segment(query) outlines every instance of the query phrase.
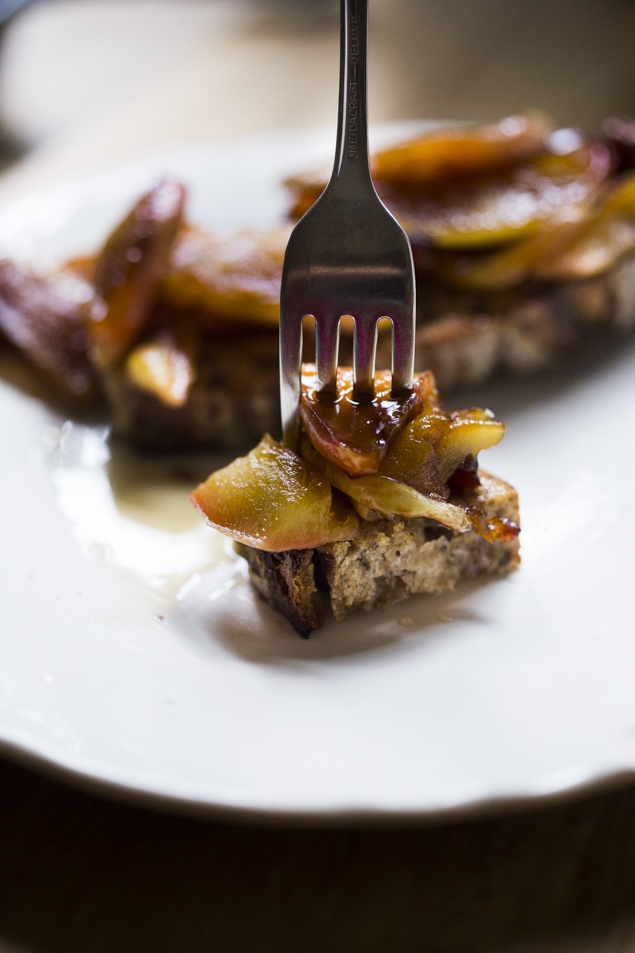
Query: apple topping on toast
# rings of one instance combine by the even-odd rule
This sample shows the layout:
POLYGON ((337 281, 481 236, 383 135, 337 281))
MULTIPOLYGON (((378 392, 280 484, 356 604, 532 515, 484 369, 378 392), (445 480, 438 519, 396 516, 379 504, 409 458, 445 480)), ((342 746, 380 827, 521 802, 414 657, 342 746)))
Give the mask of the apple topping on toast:
POLYGON ((316 370, 314 365, 303 365, 302 390, 300 404, 300 415, 303 426, 312 444, 323 457, 341 468, 352 478, 377 472, 380 461, 393 437, 406 421, 423 411, 427 381, 425 374, 418 377, 412 392, 404 396, 392 396, 391 391, 391 376, 389 371, 378 371, 375 376, 375 392, 372 400, 356 400, 353 393, 353 373, 351 368, 339 369, 336 396, 321 396, 317 390, 316 370))
MULTIPOLYGON (((486 539, 496 538, 496 526, 481 517, 472 504, 471 493, 479 484, 476 463, 477 454, 501 441, 505 427, 484 409, 444 412, 431 372, 417 374, 413 393, 400 398, 390 396, 390 374, 377 372, 375 399, 364 403, 353 400, 351 369, 338 369, 338 397, 330 399, 316 395, 314 365, 303 367, 301 410, 302 434, 298 453, 281 445, 267 435, 251 453, 210 476, 191 496, 195 505, 213 527, 247 546, 272 553, 306 549, 362 536, 376 520, 427 518, 460 535, 474 529, 486 539)), ((498 528, 509 539, 518 534, 516 523, 498 528)))
POLYGON ((361 533, 360 521, 353 509, 334 493, 332 485, 297 454, 265 435, 260 444, 245 457, 239 458, 227 467, 214 473, 193 492, 192 502, 212 526, 235 540, 258 549, 272 552, 310 548, 326 542, 353 538, 361 533))

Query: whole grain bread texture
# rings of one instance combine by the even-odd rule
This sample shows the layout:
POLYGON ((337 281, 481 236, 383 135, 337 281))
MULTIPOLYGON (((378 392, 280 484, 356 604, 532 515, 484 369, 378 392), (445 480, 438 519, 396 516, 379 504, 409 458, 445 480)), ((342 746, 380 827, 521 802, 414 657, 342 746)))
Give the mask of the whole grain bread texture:
MULTIPOLYGON (((497 575, 508 573, 520 564, 519 540, 488 542, 474 530, 459 535, 426 518, 369 521, 366 534, 354 540, 327 544, 313 549, 270 553, 242 545, 237 546, 238 552, 247 560, 251 582, 262 598, 285 616, 304 639, 324 623, 329 608, 337 621, 341 621, 353 611, 385 608, 414 594, 436 594, 453 589, 462 581, 490 574, 497 575)), ((509 484, 481 470, 479 474, 480 486, 461 498, 462 505, 477 506, 488 520, 498 516, 519 523, 518 494, 509 484)))

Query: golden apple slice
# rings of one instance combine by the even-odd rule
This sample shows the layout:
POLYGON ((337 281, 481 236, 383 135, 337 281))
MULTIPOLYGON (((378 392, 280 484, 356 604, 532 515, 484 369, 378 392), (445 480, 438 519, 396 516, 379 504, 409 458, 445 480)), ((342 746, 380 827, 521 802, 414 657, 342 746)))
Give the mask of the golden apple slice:
POLYGON ((621 181, 598 207, 597 203, 564 210, 552 220, 544 223, 534 235, 523 241, 485 257, 458 256, 439 261, 440 275, 449 283, 477 290, 499 290, 514 286, 529 278, 560 281, 568 281, 595 276, 608 270, 622 257, 635 249, 635 175, 630 175, 621 181))
POLYGON ((352 479, 341 469, 325 461, 324 474, 335 487, 368 509, 373 510, 386 517, 399 516, 405 518, 425 517, 436 521, 456 532, 463 533, 471 529, 473 523, 463 508, 439 499, 434 499, 417 491, 412 487, 380 474, 374 474, 352 479))
POLYGON ((449 494, 447 480, 467 457, 477 457, 479 452, 497 444, 502 438, 505 430, 504 425, 495 420, 491 411, 477 408, 447 414, 442 411, 422 414, 406 425, 394 438, 380 464, 379 473, 407 484, 422 493, 446 498, 449 494))
POLYGON ((330 483, 351 499, 362 517, 367 520, 376 518, 376 514, 390 519, 397 515, 405 518, 424 517, 435 520, 453 530, 461 533, 469 530, 472 524, 464 509, 439 498, 432 498, 403 483, 379 474, 374 474, 351 479, 342 469, 323 459, 304 436, 302 443, 302 453, 309 463, 326 476, 330 483))
POLYGON ((502 440, 505 430, 505 425, 495 419, 491 411, 476 409, 466 411, 456 412, 450 420, 447 428, 440 440, 437 449, 440 459, 440 477, 445 482, 468 456, 476 458, 480 452, 498 444, 502 440))
POLYGON ((78 278, 63 272, 52 278, 42 278, 23 267, 5 259, 0 261, 0 348, 5 339, 22 352, 30 363, 44 373, 62 394, 88 401, 97 394, 95 369, 89 358, 89 339, 83 327, 82 309, 91 288, 78 278))
POLYGON ((420 415, 404 427, 391 442, 386 453, 380 463, 379 474, 407 484, 423 494, 433 493, 438 497, 447 497, 450 493, 440 473, 440 460, 436 447, 449 422, 447 415, 441 412, 420 415))
POLYGON ((473 182, 453 183, 422 193, 393 188, 381 193, 383 199, 414 242, 427 242, 436 247, 452 251, 485 249, 525 239, 537 232, 543 224, 557 217, 568 220, 580 218, 599 194, 600 187, 610 173, 610 155, 606 146, 598 142, 586 142, 580 139, 579 145, 566 154, 560 155, 546 151, 532 159, 519 163, 496 177, 475 178, 473 182))
POLYGON ((255 548, 271 552, 311 548, 327 543, 354 538, 361 533, 362 522, 351 507, 336 497, 328 480, 311 468, 301 457, 266 435, 258 446, 245 457, 239 458, 227 467, 214 473, 194 491, 191 498, 195 506, 214 528, 238 541, 255 548))
POLYGON ((133 349, 126 359, 126 372, 128 377, 136 387, 153 394, 168 407, 184 407, 196 377, 196 372, 191 348, 180 345, 173 337, 157 336, 133 349))
POLYGON ((589 220, 573 241, 556 255, 543 256, 534 267, 534 272, 537 277, 561 281, 590 277, 608 271, 621 257, 635 250, 635 174, 631 174, 622 180, 607 198, 599 213, 589 220))
POLYGON ((271 230, 240 230, 229 234, 210 235, 193 228, 183 229, 173 247, 170 269, 161 285, 161 297, 170 304, 182 309, 194 309, 198 322, 212 329, 230 327, 239 322, 277 329, 279 317, 280 283, 284 253, 291 228, 282 226, 271 230))
MULTIPOLYGON (((382 183, 398 189, 419 189, 458 180, 473 179, 480 176, 494 174, 536 154, 542 149, 550 124, 546 118, 535 111, 526 114, 507 117, 494 125, 465 125, 457 127, 447 126, 424 133, 412 140, 400 143, 371 156, 372 176, 381 190, 382 183)), ((327 182, 328 170, 317 170, 288 178, 285 183, 293 197, 292 217, 300 218, 320 196, 327 182)))
POLYGON ((417 186, 441 180, 492 173, 538 153, 543 146, 550 124, 544 116, 536 112, 507 117, 495 125, 465 126, 438 129, 422 135, 418 138, 375 154, 371 161, 374 178, 400 186, 417 186))
POLYGON ((535 234, 485 256, 459 255, 439 261, 439 274, 447 283, 472 290, 502 290, 513 287, 534 276, 540 271, 541 263, 560 259, 561 254, 583 234, 591 215, 591 209, 577 208, 568 210, 563 220, 545 222, 535 234))
MULTIPOLYGON (((381 154, 374 159, 375 179, 380 197, 400 222, 414 243, 450 251, 486 250, 528 238, 557 215, 570 220, 588 210, 611 171, 611 153, 605 142, 587 140, 575 130, 559 129, 545 136, 546 123, 538 117, 509 117, 497 126, 471 127, 439 131, 381 154)), ((317 199, 326 183, 306 176, 287 183, 294 194, 294 214, 301 214, 317 199)))
POLYGON ((635 249, 635 220, 620 217, 614 217, 597 221, 583 234, 581 238, 556 259, 542 262, 535 270, 537 277, 560 281, 568 281, 578 278, 589 278, 607 271, 622 257, 635 249))

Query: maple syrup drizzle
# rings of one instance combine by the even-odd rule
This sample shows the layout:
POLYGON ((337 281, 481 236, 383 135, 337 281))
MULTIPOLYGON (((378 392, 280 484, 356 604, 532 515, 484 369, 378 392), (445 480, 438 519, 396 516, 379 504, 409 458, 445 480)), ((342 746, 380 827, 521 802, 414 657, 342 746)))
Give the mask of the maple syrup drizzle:
POLYGON ((340 444, 361 452, 370 452, 384 449, 398 429, 416 412, 419 401, 416 391, 396 396, 391 393, 391 375, 389 371, 377 371, 375 377, 375 392, 372 399, 356 399, 353 392, 353 373, 351 369, 339 369, 337 396, 321 395, 317 390, 317 377, 314 367, 305 365, 303 369, 302 390, 302 401, 306 410, 316 416, 340 444))

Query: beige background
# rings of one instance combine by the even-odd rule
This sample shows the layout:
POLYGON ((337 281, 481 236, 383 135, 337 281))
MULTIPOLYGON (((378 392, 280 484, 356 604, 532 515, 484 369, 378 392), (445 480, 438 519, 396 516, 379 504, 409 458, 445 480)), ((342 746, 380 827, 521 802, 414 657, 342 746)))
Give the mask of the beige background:
MULTIPOLYGON (((267 129, 335 122, 338 48, 337 15, 330 0, 76 0, 49 0, 33 7, 7 31, 0 71, 0 114, 13 130, 39 145, 32 156, 0 184, 0 198, 69 171, 107 163, 150 149, 232 136, 267 129)), ((634 0, 372 0, 371 11, 370 115, 374 121, 420 117, 489 120, 531 107, 542 108, 558 122, 596 129, 605 115, 635 112, 635 58, 631 49, 635 28, 634 0)))

